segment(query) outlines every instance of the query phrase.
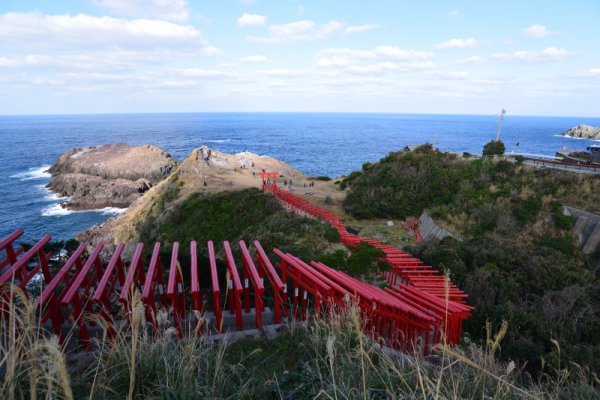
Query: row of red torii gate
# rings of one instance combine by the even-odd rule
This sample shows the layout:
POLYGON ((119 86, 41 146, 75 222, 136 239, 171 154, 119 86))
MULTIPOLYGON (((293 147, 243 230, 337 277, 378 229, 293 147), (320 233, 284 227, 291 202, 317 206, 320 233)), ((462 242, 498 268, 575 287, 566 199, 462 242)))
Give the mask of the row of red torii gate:
POLYGON ((61 267, 50 269, 51 254, 44 250, 52 239, 48 234, 27 250, 15 243, 24 234, 21 228, 0 241, 0 322, 5 326, 21 296, 27 296, 38 309, 39 324, 58 335, 69 348, 89 350, 94 349, 91 337, 100 331, 92 316, 105 319, 109 337, 127 322, 136 290, 140 294, 148 324, 155 330, 160 329, 157 313, 162 308, 169 310, 169 324, 176 328, 179 338, 188 335, 216 334, 236 330, 253 329, 288 323, 292 320, 304 320, 310 316, 324 318, 352 303, 358 306, 362 314, 365 332, 370 334, 381 344, 398 350, 429 355, 436 344, 456 344, 460 338, 463 321, 469 317, 472 307, 466 304, 466 295, 436 270, 401 250, 374 240, 348 233, 339 216, 314 205, 302 198, 277 186, 278 172, 262 172, 263 191, 275 195, 282 205, 290 211, 331 224, 340 234, 343 243, 351 248, 364 241, 382 250, 392 269, 383 273, 388 287, 381 288, 364 282, 319 262, 304 260, 274 248, 269 255, 257 240, 250 247, 243 241, 233 245, 228 242, 199 244, 193 241, 186 245, 186 254, 181 253, 179 243, 173 243, 168 268, 162 268, 160 243, 155 243, 149 260, 144 260, 144 244, 138 243, 129 262, 123 258, 124 244, 118 244, 109 257, 103 258, 104 243, 99 243, 87 255, 85 243, 79 246, 61 267), (189 260, 189 265, 182 265, 180 259, 189 260), (206 258, 200 257, 201 252, 208 253, 206 258), (200 276, 210 277, 202 283, 200 276))

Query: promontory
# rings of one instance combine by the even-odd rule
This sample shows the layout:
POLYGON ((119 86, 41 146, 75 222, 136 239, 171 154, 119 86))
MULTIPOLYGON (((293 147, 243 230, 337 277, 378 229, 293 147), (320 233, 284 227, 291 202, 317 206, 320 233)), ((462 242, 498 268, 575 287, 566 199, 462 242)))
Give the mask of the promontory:
POLYGON ((75 148, 62 155, 58 160, 49 170, 52 176, 48 188, 62 196, 68 196, 69 200, 62 204, 66 208, 74 210, 85 210, 111 207, 126 208, 145 192, 173 172, 179 164, 171 155, 157 147, 151 145, 133 146, 121 143, 79 148, 75 148))

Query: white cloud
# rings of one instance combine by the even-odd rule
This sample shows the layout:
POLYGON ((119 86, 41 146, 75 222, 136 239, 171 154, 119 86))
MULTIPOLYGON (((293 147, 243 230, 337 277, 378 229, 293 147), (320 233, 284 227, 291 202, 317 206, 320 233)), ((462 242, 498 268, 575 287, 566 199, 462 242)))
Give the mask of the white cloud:
POLYGON ((538 38, 543 38, 551 35, 553 33, 547 29, 544 25, 536 24, 530 26, 523 29, 524 34, 531 37, 538 38))
POLYGON ((379 26, 376 24, 361 24, 363 25, 348 26, 345 30, 345 34, 352 34, 365 32, 370 30, 377 29, 379 26))
POLYGON ((435 67, 435 64, 429 59, 434 55, 429 52, 402 49, 396 46, 384 45, 380 45, 371 50, 364 50, 344 48, 333 48, 327 49, 318 53, 319 58, 316 63, 316 67, 337 69, 351 75, 377 75, 383 73, 417 71, 427 70, 435 67))
POLYGON ((205 50, 213 54, 215 49, 207 45, 200 32, 190 25, 182 25, 166 21, 142 19, 128 20, 109 17, 97 17, 83 14, 73 15, 46 15, 39 13, 6 13, 0 15, 0 46, 22 49, 46 48, 57 48, 71 51, 77 48, 84 49, 103 47, 112 49, 119 48, 151 49, 156 48, 188 48, 200 51, 205 50))
POLYGON ((260 63, 271 62, 272 60, 265 56, 261 55, 249 55, 251 56, 246 56, 240 59, 240 62, 245 63, 260 63))
POLYGON ((526 51, 522 50, 511 53, 497 53, 492 55, 493 58, 505 61, 539 62, 542 61, 552 61, 565 58, 574 54, 573 52, 570 52, 563 48, 549 47, 539 51, 526 51))
POLYGON ((309 78, 335 77, 339 75, 337 72, 327 72, 319 71, 312 69, 288 69, 283 68, 279 69, 274 69, 259 71, 256 72, 256 74, 267 76, 271 78, 284 79, 309 78))
POLYGON ((465 57, 467 58, 456 60, 455 63, 458 64, 480 64, 486 61, 485 60, 482 56, 474 55, 476 56, 465 57))
MULTIPOLYGON (((216 70, 207 70, 195 68, 191 68, 187 69, 173 71, 173 75, 179 75, 183 77, 200 78, 204 78, 218 80, 227 80, 238 79, 239 77, 238 75, 216 70)), ((160 75, 164 74, 161 71, 160 75)))
POLYGON ((586 72, 587 76, 594 77, 600 77, 600 68, 591 68, 586 72))
POLYGON ((467 80, 470 76, 468 72, 464 71, 432 71, 425 73, 425 76, 445 80, 467 80))
POLYGON ((219 63, 219 67, 224 68, 231 68, 236 66, 236 63, 229 62, 219 63))
POLYGON ((477 41, 473 38, 463 39, 458 38, 455 38, 439 44, 435 46, 438 49, 465 48, 472 48, 477 45, 477 41))
POLYGON ((243 13, 237 20, 237 27, 258 26, 262 26, 266 25, 268 17, 256 14, 243 13))
POLYGON ((380 45, 371 50, 361 50, 345 48, 332 48, 324 50, 319 53, 320 58, 317 63, 318 66, 342 66, 351 64, 359 60, 404 60, 408 61, 413 60, 422 60, 431 58, 433 54, 429 52, 402 49, 396 46, 384 45, 380 45))
MULTIPOLYGON (((595 67, 597 68, 591 68, 584 71, 580 71, 572 74, 571 76, 577 78, 600 78, 600 67, 595 67)), ((2 60, 0 58, 0 65, 2 64, 2 60)))
POLYGON ((393 62, 388 61, 380 63, 363 65, 349 65, 344 71, 349 74, 358 75, 378 75, 387 72, 399 72, 418 71, 430 69, 436 65, 432 62, 428 61, 393 62))
POLYGON ((153 18, 174 21, 187 21, 190 17, 191 13, 186 0, 99 0, 95 0, 94 4, 111 12, 117 15, 136 18, 153 18))
POLYGON ((246 37, 247 41, 258 43, 273 44, 291 42, 312 41, 324 39, 343 30, 345 25, 338 21, 332 20, 324 24, 318 25, 312 21, 308 20, 302 20, 282 25, 269 25, 268 36, 250 36, 246 37))
POLYGON ((459 17, 461 14, 459 10, 455 9, 456 10, 452 10, 449 14, 449 16, 454 17, 459 17))

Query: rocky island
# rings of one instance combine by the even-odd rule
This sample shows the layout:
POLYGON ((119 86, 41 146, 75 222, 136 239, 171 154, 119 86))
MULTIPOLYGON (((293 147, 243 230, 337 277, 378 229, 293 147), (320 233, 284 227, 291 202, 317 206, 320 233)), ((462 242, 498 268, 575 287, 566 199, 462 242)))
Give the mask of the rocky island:
POLYGON ((126 208, 145 192, 169 175, 177 168, 179 162, 166 152, 157 147, 148 144, 136 147, 121 143, 79 148, 75 148, 62 155, 49 171, 53 177, 47 188, 62 196, 68 196, 69 200, 61 205, 72 210, 88 210, 109 207, 126 208))
POLYGON ((600 140, 600 128, 591 126, 590 125, 580 124, 562 133, 561 136, 576 138, 596 140, 600 140))

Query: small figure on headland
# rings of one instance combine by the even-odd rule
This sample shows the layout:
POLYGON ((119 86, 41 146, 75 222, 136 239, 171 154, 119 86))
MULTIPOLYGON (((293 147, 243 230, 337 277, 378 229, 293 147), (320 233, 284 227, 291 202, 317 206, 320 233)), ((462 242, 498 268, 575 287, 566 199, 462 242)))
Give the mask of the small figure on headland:
POLYGON ((287 180, 284 180, 284 186, 287 186, 287 180))
POLYGON ((203 186, 206 187, 207 187, 207 182, 205 181, 203 181, 203 186))

